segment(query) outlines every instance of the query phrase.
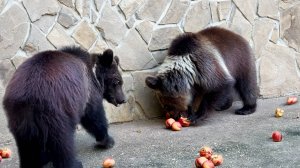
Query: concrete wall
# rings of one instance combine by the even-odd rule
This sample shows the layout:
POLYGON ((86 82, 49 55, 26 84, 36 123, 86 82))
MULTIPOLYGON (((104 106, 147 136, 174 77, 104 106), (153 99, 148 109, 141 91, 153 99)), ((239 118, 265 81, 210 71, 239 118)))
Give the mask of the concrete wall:
POLYGON ((161 115, 159 106, 152 92, 145 86, 144 81, 146 75, 155 73, 165 56, 170 42, 176 35, 188 31, 196 32, 206 27, 216 25, 230 29, 246 38, 255 51, 261 97, 274 97, 300 93, 299 69, 300 65, 300 0, 295 0, 0 0, 0 96, 2 97, 6 84, 17 67, 27 58, 40 51, 58 48, 67 45, 79 45, 91 52, 101 52, 107 48, 112 48, 120 58, 121 66, 125 83, 125 88, 129 103, 116 108, 106 103, 107 115, 110 122, 117 122, 156 117, 161 115))

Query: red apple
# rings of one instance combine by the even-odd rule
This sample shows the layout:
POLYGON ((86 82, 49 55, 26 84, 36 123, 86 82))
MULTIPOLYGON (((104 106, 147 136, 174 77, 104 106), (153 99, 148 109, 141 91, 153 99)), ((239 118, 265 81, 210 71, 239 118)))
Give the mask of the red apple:
POLYGON ((182 127, 180 123, 176 121, 172 124, 172 126, 171 127, 173 131, 180 131, 182 127))
POLYGON ((287 102, 288 105, 291 105, 296 103, 297 101, 297 97, 295 96, 290 96, 292 97, 288 97, 287 102))
POLYGON ((282 134, 278 131, 274 131, 272 134, 272 138, 274 142, 280 142, 282 139, 282 134))
POLYGON ((102 164, 103 168, 113 168, 115 165, 115 160, 111 158, 106 158, 103 162, 102 164))
POLYGON ((10 149, 6 148, 5 148, 1 150, 1 154, 2 158, 10 158, 11 157, 11 153, 12 153, 10 149))
POLYGON ((200 156, 206 157, 206 158, 210 160, 213 152, 211 148, 206 146, 202 147, 199 151, 200 156))
POLYGON ((183 127, 189 127, 191 122, 187 119, 189 118, 181 117, 180 117, 178 121, 183 127))
POLYGON ((198 157, 197 159, 196 157, 195 164, 197 168, 202 168, 203 163, 208 160, 207 158, 203 157, 198 157))
POLYGON ((171 128, 172 124, 176 121, 172 118, 170 118, 165 121, 166 128, 171 128))
POLYGON ((216 155, 212 155, 211 160, 215 166, 218 166, 222 164, 223 163, 223 159, 222 155, 218 155, 214 154, 216 155))
POLYGON ((202 165, 202 168, 215 168, 215 167, 214 163, 210 160, 205 161, 202 165))

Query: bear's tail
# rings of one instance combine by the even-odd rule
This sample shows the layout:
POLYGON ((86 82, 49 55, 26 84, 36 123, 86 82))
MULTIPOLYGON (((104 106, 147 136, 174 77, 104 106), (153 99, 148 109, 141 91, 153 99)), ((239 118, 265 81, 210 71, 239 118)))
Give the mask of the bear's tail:
POLYGON ((190 53, 196 50, 198 47, 199 46, 196 34, 194 33, 189 32, 187 33, 186 33, 179 35, 172 41, 168 51, 168 55, 172 56, 181 55, 185 55, 190 53))

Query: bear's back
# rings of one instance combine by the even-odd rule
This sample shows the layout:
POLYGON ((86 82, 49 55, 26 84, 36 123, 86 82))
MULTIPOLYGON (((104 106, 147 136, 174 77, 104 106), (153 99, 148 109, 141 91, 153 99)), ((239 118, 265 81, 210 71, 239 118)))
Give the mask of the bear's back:
POLYGON ((63 108, 68 111, 72 111, 71 109, 83 106, 78 104, 78 98, 83 103, 87 101, 89 92, 89 83, 87 75, 88 71, 86 65, 82 60, 71 55, 60 51, 44 51, 33 56, 20 65, 9 82, 4 97, 4 105, 22 105, 25 109, 27 105, 32 109, 36 108, 43 109, 43 106, 51 106, 55 108, 63 108), (29 104, 27 102, 36 102, 29 104))

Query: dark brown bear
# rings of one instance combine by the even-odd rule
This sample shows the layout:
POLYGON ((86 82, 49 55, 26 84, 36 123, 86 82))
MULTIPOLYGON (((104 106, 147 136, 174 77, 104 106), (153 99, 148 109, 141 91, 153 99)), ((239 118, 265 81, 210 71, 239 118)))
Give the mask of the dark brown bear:
POLYGON ((233 98, 234 87, 239 94, 243 102, 243 108, 236 110, 236 114, 244 115, 253 113, 256 109, 256 105, 258 89, 257 84, 255 64, 254 58, 250 47, 247 41, 240 36, 228 30, 222 28, 212 27, 196 33, 185 33, 175 38, 172 42, 168 51, 168 55, 156 76, 150 76, 146 78, 146 82, 147 86, 155 90, 165 111, 171 111, 175 112, 174 118, 178 118, 181 112, 188 112, 188 116, 194 123, 197 118, 205 117, 208 111, 212 109, 219 110, 225 110, 232 106, 233 98))
POLYGON ((81 123, 86 130, 97 139, 99 146, 107 148, 114 146, 114 139, 108 135, 108 126, 103 105, 103 98, 112 104, 117 105, 125 102, 125 97, 122 90, 122 79, 118 67, 118 58, 113 56, 113 52, 108 49, 102 54, 93 54, 97 59, 92 59, 91 55, 85 51, 77 47, 67 47, 60 50, 41 52, 26 60, 15 72, 6 89, 3 101, 4 108, 7 115, 9 128, 15 139, 18 149, 21 168, 40 168, 49 161, 52 161, 55 168, 77 168, 82 167, 81 162, 77 161, 75 157, 74 142, 74 134, 77 123, 81 123), (97 60, 96 65, 96 77, 93 72, 94 62, 93 60, 97 60))

